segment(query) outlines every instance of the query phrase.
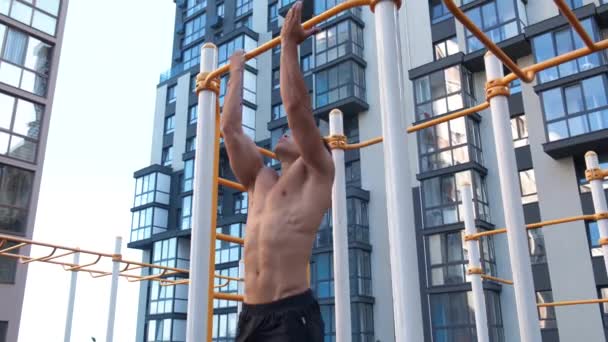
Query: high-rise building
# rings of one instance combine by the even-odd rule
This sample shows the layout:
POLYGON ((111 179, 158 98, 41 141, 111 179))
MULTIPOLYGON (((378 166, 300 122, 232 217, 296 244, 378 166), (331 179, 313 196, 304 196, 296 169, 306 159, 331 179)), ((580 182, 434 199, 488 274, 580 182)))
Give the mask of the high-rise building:
MULTIPOLYGON (((170 266, 188 267, 197 104, 194 90, 201 44, 212 41, 219 47, 219 61, 222 65, 237 48, 249 50, 279 34, 283 16, 293 0, 177 0, 172 70, 162 75, 157 90, 151 165, 135 173, 136 187, 130 247, 144 250, 144 261, 170 266)), ((477 226, 484 231, 505 226, 491 121, 488 110, 409 135, 402 136, 409 141, 407 154, 413 177, 409 180, 415 215, 406 228, 416 230, 419 274, 409 275, 419 280, 425 341, 476 341, 471 289, 466 272, 467 254, 462 248, 463 212, 457 185, 467 181, 473 184, 477 226)), ((603 167, 608 167, 608 73, 606 52, 599 52, 542 72, 532 84, 513 82, 509 104, 522 201, 526 223, 594 212, 587 183, 584 177, 584 153, 592 148, 598 152, 603 167)), ((451 16, 441 0, 405 1, 400 11, 402 61, 406 72, 404 120, 409 124, 423 122, 482 102, 485 96, 484 47, 451 16)), ((351 10, 320 24, 322 31, 300 46, 300 64, 311 94, 315 117, 325 134, 329 110, 339 108, 344 112, 345 132, 351 143, 381 135, 378 73, 373 12, 365 8, 351 10)), ((395 341, 382 148, 377 146, 346 153, 349 253, 353 341, 395 341)), ((537 302, 565 299, 608 297, 608 278, 602 264, 596 223, 579 221, 542 231, 529 231, 529 243, 537 302)), ((463 0, 460 6, 475 23, 523 67, 584 46, 550 0, 463 0)), ((243 122, 246 131, 261 147, 272 148, 288 127, 279 92, 280 47, 246 63, 243 122)), ((138 327, 138 341, 185 341, 187 287, 168 288, 142 283, 138 327)), ((538 312, 543 341, 603 341, 608 308, 597 304, 557 310, 545 307, 538 312)), ((331 219, 328 213, 318 232, 311 262, 311 285, 321 305, 327 341, 335 341, 331 219)), ((484 280, 491 342, 519 341, 514 293, 511 287, 484 280)), ((233 235, 246 235, 247 194, 223 187, 219 190, 217 231, 233 235)), ((608 29, 608 0, 571 0, 567 1, 595 41, 604 38, 608 29)), ((484 271, 505 278, 512 278, 505 236, 486 239, 481 247, 484 271)), ((237 323, 237 303, 215 300, 214 341, 232 341, 237 323)), ((236 277, 243 249, 236 244, 216 242, 217 273, 236 277)), ((336 1, 304 1, 305 19, 336 5, 336 1)), ((233 178, 223 151, 219 168, 222 177, 233 178)), ((236 283, 219 290, 236 293, 236 283)), ((227 78, 223 79, 220 98, 225 94, 227 78)), ((280 167, 269 159, 267 166, 280 167)))
MULTIPOLYGON (((0 3, 0 208, 0 233, 32 238, 51 114, 68 1, 52 0, 7 0, 0 3)), ((0 341, 17 341, 27 273, 27 267, 18 263, 15 259, 0 257, 0 341)), ((23 249, 22 254, 29 253, 23 249)))

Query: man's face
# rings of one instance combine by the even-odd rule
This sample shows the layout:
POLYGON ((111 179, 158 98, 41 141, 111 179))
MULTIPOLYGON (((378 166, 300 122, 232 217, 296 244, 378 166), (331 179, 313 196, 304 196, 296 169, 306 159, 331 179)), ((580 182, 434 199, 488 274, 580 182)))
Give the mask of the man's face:
POLYGON ((292 161, 298 158, 300 154, 299 150, 293 139, 289 134, 285 133, 280 138, 275 147, 274 151, 281 162, 282 161, 292 161))

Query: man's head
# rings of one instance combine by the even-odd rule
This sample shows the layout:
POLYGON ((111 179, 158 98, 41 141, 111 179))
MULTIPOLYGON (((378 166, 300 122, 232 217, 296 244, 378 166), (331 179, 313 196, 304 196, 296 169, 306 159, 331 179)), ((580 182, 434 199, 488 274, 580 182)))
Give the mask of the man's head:
MULTIPOLYGON (((274 151, 277 157, 281 163, 290 163, 294 161, 300 157, 300 152, 298 147, 289 133, 284 133, 280 138, 275 147, 274 151)), ((321 138, 324 145, 328 152, 331 154, 331 149, 329 145, 325 140, 321 138)))

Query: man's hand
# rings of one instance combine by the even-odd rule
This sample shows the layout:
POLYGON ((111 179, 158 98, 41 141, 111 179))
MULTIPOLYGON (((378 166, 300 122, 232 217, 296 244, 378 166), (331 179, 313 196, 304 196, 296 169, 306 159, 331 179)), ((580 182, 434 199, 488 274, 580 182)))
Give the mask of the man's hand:
POLYGON ((319 31, 316 27, 308 30, 304 30, 301 25, 302 3, 301 1, 297 1, 291 8, 287 14, 282 28, 281 33, 282 44, 287 44, 298 45, 306 39, 319 31))
POLYGON ((229 64, 230 74, 232 76, 241 74, 243 72, 246 60, 245 59, 245 51, 241 50, 236 50, 230 58, 229 60, 229 64))

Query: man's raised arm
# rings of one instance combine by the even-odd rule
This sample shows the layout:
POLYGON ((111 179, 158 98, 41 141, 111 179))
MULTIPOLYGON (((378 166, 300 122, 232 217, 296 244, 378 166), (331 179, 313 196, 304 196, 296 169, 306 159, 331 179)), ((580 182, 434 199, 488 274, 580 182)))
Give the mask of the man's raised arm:
POLYGON ((263 166, 263 160, 255 144, 244 132, 242 128, 242 107, 243 77, 245 62, 244 51, 237 51, 230 59, 230 75, 221 118, 221 128, 231 167, 238 181, 248 189, 253 186, 258 173, 263 166))
POLYGON ((300 69, 298 57, 298 45, 310 36, 316 33, 317 29, 304 30, 301 25, 302 1, 297 1, 288 12, 283 25, 281 34, 282 46, 281 51, 280 90, 289 125, 294 140, 300 150, 301 155, 305 163, 314 169, 322 173, 333 172, 333 162, 323 143, 322 138, 313 118, 311 103, 307 88, 300 69))

